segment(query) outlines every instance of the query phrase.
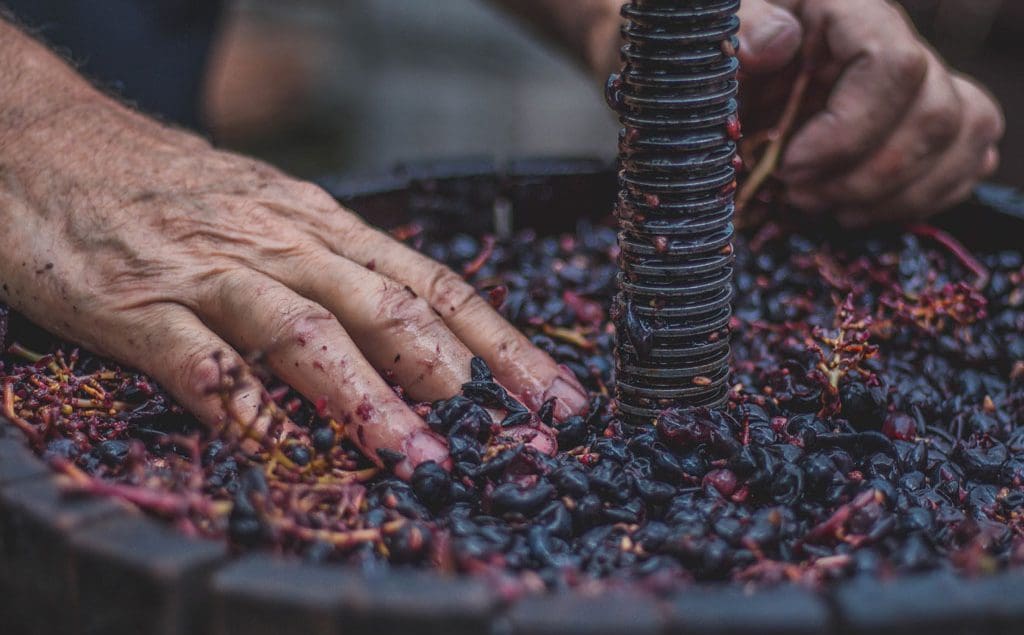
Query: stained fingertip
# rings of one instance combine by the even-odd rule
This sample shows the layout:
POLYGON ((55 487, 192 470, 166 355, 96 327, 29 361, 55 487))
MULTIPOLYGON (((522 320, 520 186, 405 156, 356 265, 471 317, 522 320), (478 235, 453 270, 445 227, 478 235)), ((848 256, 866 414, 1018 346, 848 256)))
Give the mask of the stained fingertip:
POLYGON ((451 469, 451 462, 446 444, 440 436, 430 430, 424 429, 418 431, 404 441, 402 448, 404 459, 394 466, 394 473, 404 480, 408 480, 417 466, 428 461, 433 461, 440 465, 447 470, 451 469))
POLYGON ((555 420, 562 421, 571 416, 584 412, 589 404, 589 399, 586 391, 572 371, 563 365, 558 365, 558 371, 547 384, 542 383, 533 389, 521 389, 513 393, 515 397, 529 409, 533 411, 539 410, 545 402, 554 399, 555 403, 553 412, 555 420))
POLYGON ((556 376, 548 390, 542 395, 541 404, 552 398, 556 398, 554 415, 556 419, 560 421, 574 415, 579 414, 586 410, 589 404, 587 393, 572 371, 563 365, 559 365, 560 374, 556 376))
POLYGON ((539 452, 549 456, 554 455, 557 450, 557 441, 554 432, 545 426, 536 422, 532 425, 526 425, 514 426, 504 431, 505 435, 517 441, 534 448, 539 452))

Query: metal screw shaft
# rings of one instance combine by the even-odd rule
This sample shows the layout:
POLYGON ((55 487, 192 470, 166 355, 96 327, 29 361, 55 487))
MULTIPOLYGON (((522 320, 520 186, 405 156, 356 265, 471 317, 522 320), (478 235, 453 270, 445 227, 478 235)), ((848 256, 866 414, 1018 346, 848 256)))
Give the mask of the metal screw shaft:
POLYGON ((727 399, 732 286, 732 221, 737 168, 737 144, 740 134, 736 102, 738 61, 736 57, 739 0, 636 0, 623 6, 624 70, 608 79, 607 96, 610 106, 618 112, 622 126, 619 143, 620 189, 616 212, 620 228, 621 270, 614 312, 617 327, 616 388, 620 413, 633 420, 653 420, 666 406, 722 406, 727 399))

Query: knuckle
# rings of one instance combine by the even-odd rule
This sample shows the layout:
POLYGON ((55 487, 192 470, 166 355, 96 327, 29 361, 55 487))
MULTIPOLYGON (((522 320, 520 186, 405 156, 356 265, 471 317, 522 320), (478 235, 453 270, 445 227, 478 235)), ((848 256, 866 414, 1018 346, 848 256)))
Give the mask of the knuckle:
POLYGON ((973 116, 974 131, 985 140, 994 143, 1001 139, 1005 132, 1005 118, 1000 107, 984 93, 979 90, 977 97, 973 103, 976 111, 973 116))
MULTIPOLYGON (((499 344, 499 350, 505 358, 522 358, 529 354, 535 355, 541 350, 522 337, 508 337, 499 344)), ((548 354, 542 352, 543 356, 548 354)))
POLYGON ((325 323, 333 319, 333 315, 324 308, 313 303, 297 305, 281 311, 272 325, 271 329, 272 333, 271 342, 276 343, 292 341, 302 346, 317 339, 325 323))
POLYGON ((474 288, 448 268, 438 265, 431 275, 427 287, 431 303, 443 315, 456 315, 471 310, 480 300, 474 288))
POLYGON ((321 276, 323 272, 333 266, 330 255, 322 247, 299 240, 295 240, 292 244, 286 246, 268 258, 262 258, 263 262, 279 263, 281 267, 279 275, 287 276, 296 281, 315 281, 321 276))
POLYGON ((913 45, 894 46, 886 49, 886 64, 890 66, 896 78, 901 82, 915 87, 920 85, 925 79, 929 68, 930 60, 925 50, 915 42, 913 45))
POLYGON ((255 284, 249 270, 239 267, 233 263, 210 262, 210 264, 191 272, 187 279, 193 290, 190 295, 193 300, 188 306, 194 310, 204 307, 208 309, 216 309, 223 312, 233 312, 238 298, 257 298, 265 293, 269 285, 255 284))
POLYGON ((346 253, 347 249, 352 249, 356 251, 371 252, 375 250, 376 246, 382 243, 388 243, 389 237, 378 229, 369 225, 355 213, 342 208, 331 213, 327 221, 330 226, 327 230, 336 241, 341 241, 339 249, 341 253, 346 253))
POLYGON ((424 299, 418 296, 409 288, 396 285, 387 285, 383 292, 382 304, 389 327, 395 329, 402 329, 411 325, 418 330, 423 330, 433 326, 440 320, 429 303, 424 299))
POLYGON ((294 181, 290 187, 292 195, 298 200, 305 204, 314 206, 318 208, 332 208, 337 207, 337 203, 334 198, 318 185, 307 181, 294 181))
POLYGON ((962 112, 957 103, 946 100, 929 108, 923 113, 919 129, 926 146, 926 154, 947 146, 954 141, 958 134, 962 121, 962 112))
POLYGON ((268 216, 266 207, 258 201, 249 198, 233 201, 229 204, 233 207, 232 212, 232 217, 243 218, 251 222, 265 222, 268 216))
POLYGON ((884 42, 877 37, 868 37, 860 43, 860 54, 872 62, 877 63, 886 58, 888 50, 884 42))
POLYGON ((221 380, 221 366, 217 355, 209 350, 205 349, 195 349, 185 353, 181 364, 178 370, 179 381, 184 393, 199 397, 204 396, 219 385, 221 380))

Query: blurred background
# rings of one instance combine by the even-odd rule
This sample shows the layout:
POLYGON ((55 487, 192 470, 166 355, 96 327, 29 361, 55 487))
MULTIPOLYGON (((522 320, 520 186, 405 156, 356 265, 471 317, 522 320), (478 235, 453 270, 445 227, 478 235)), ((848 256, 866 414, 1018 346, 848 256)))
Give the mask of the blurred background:
POLYGON ((618 126, 603 100, 603 81, 585 75, 572 61, 482 0, 374 0, 368 3, 333 0, 237 0, 231 8, 212 64, 205 108, 207 123, 219 143, 265 157, 299 175, 314 176, 328 169, 369 169, 393 166, 399 160, 476 155, 493 157, 562 155, 613 156, 618 126))
MULTIPOLYGON (((572 61, 481 0, 378 0, 360 2, 340 0, 237 0, 231 4, 214 57, 206 88, 205 119, 214 137, 225 146, 259 155, 300 176, 315 177, 331 171, 387 168, 402 160, 475 155, 497 157, 559 155, 613 157, 617 126, 602 97, 603 80, 587 76, 572 61)), ((1019 0, 902 0, 917 26, 954 66, 979 78, 996 93, 1010 116, 999 180, 1024 186, 1020 165, 1024 155, 1024 119, 1013 115, 1024 107, 1024 3, 1019 0)))

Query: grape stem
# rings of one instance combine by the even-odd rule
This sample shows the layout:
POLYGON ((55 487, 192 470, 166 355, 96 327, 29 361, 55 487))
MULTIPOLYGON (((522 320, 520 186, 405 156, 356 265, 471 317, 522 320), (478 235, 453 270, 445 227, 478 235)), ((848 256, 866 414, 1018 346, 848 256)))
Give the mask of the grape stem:
POLYGON ((918 236, 931 239, 945 248, 969 271, 976 276, 973 285, 975 289, 981 291, 988 285, 991 275, 988 269, 958 240, 948 233, 932 225, 924 223, 910 224, 906 229, 911 233, 918 236))
POLYGON ((2 415, 25 434, 28 439, 33 446, 38 446, 41 441, 40 435, 36 428, 20 416, 15 412, 13 388, 12 382, 8 381, 4 383, 3 392, 2 415))
POLYGON ((764 152, 753 168, 736 197, 736 210, 741 213, 776 170, 793 130, 815 71, 816 48, 823 37, 823 25, 812 32, 806 40, 802 53, 802 66, 794 81, 793 87, 780 118, 774 127, 751 138, 747 153, 752 155, 764 146, 764 152))
POLYGON ((89 475, 69 461, 60 457, 51 459, 51 466, 66 477, 65 487, 72 491, 103 497, 110 497, 120 499, 154 513, 173 518, 180 517, 193 512, 207 518, 225 518, 230 510, 230 503, 211 501, 197 492, 176 493, 120 483, 113 483, 89 475))
POLYGON ((496 242, 494 236, 487 235, 483 239, 483 244, 481 250, 475 258, 464 266, 463 271, 463 277, 468 279, 477 273, 487 262, 493 253, 496 242))

